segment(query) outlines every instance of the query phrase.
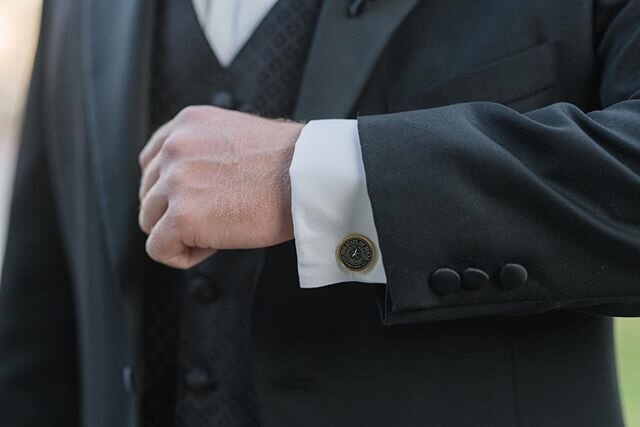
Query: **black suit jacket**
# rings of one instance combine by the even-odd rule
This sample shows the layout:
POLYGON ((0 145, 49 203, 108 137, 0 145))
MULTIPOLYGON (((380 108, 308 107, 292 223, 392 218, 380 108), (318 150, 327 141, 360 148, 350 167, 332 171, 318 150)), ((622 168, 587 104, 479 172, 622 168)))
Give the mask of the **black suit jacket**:
MULTIPOLYGON (((634 0, 392 0, 372 1, 360 17, 346 18, 346 1, 326 1, 321 12, 296 109, 296 119, 359 116, 359 129, 369 188, 389 285, 344 284, 317 290, 299 290, 293 244, 255 251, 248 268, 258 268, 255 300, 253 357, 264 426, 622 426, 617 390, 610 318, 600 315, 640 315, 640 30, 640 1, 634 0), (481 290, 434 294, 428 282, 433 271, 444 266, 459 271, 472 266, 490 272, 491 282, 481 290), (512 290, 500 285, 499 272, 505 263, 518 263, 528 268, 528 283, 512 290)), ((138 170, 136 154, 145 142, 151 23, 150 0, 60 0, 44 4, 42 32, 25 120, 0 298, 0 426, 135 426, 138 420, 138 397, 130 373, 139 356, 141 267, 144 254, 143 237, 136 227, 138 170)))

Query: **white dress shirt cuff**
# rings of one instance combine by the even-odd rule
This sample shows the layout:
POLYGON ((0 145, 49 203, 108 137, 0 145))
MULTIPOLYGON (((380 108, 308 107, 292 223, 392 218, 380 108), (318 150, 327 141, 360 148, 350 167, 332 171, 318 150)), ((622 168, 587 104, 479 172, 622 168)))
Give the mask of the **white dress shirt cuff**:
POLYGON ((290 170, 293 220, 300 284, 301 288, 314 288, 344 282, 387 283, 370 201, 366 185, 366 179, 356 120, 319 120, 309 122, 303 129, 296 145, 290 170), (373 265, 364 272, 346 270, 336 256, 336 249, 345 237, 354 234, 364 235, 373 244, 376 254, 373 265))

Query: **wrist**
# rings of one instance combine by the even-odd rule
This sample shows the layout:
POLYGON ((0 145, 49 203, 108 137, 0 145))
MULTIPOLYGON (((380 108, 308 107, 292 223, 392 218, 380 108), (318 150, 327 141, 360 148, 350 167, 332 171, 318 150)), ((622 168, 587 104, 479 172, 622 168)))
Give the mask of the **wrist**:
POLYGON ((280 191, 279 200, 279 228, 276 233, 276 244, 294 239, 293 222, 291 208, 291 185, 290 168, 295 150, 295 146, 305 125, 306 124, 291 121, 287 121, 281 124, 285 130, 282 142, 284 143, 280 153, 280 157, 278 175, 278 179, 280 191))

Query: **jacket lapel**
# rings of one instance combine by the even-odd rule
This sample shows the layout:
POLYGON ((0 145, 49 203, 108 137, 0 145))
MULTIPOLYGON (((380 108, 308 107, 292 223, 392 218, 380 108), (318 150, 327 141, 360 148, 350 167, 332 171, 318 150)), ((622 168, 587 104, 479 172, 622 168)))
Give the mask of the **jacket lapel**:
POLYGON ((310 51, 294 117, 300 119, 339 118, 348 116, 354 105, 386 44, 399 25, 419 0, 380 0, 371 3, 360 17, 348 19, 346 12, 348 1, 325 1, 317 26, 315 37, 310 51))
POLYGON ((140 256, 144 253, 143 236, 137 226, 139 168, 137 162, 137 155, 147 137, 148 98, 152 9, 150 0, 88 0, 84 3, 84 59, 83 68, 87 131, 98 188, 102 223, 104 229, 109 260, 116 275, 116 280, 122 284, 131 271, 140 269, 140 256))

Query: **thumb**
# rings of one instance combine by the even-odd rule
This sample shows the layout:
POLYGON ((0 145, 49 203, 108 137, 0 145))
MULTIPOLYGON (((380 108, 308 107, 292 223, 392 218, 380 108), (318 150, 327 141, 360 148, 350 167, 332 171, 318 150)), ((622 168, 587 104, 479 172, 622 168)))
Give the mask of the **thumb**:
POLYGON ((152 229, 146 242, 146 252, 153 260, 171 267, 179 269, 188 269, 198 264, 215 253, 216 249, 206 248, 190 247, 184 244, 182 237, 175 226, 169 221, 169 215, 164 215, 152 229))

